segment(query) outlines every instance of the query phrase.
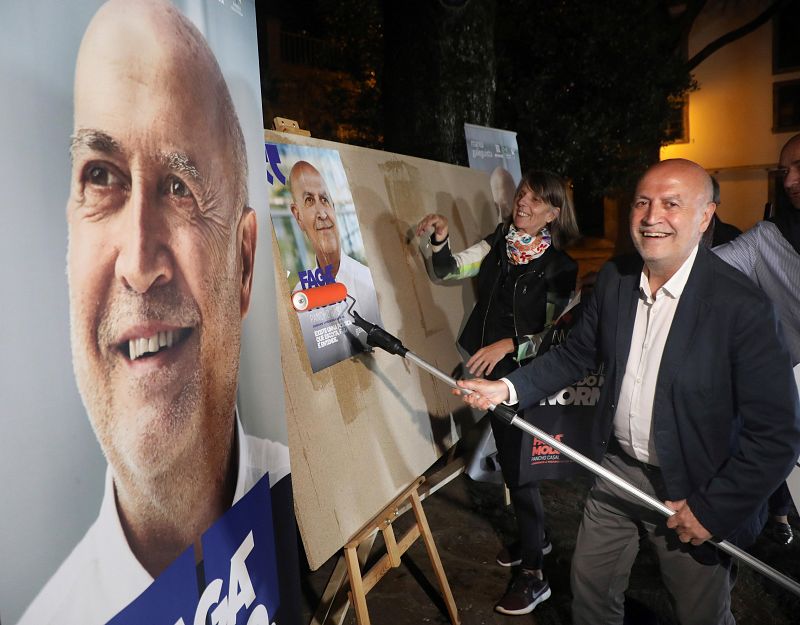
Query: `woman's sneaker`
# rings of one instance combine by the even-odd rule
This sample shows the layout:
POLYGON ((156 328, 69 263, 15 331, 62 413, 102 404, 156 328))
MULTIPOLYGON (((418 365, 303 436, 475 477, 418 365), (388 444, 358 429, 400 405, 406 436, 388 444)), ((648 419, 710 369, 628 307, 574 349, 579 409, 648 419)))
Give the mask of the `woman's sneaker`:
POLYGON ((551 591, 547 580, 541 579, 534 573, 523 569, 513 578, 506 593, 495 606, 495 611, 509 615, 521 615, 531 613, 536 606, 551 596, 551 591))
POLYGON ((789 524, 780 522, 773 519, 769 519, 764 529, 764 534, 779 545, 786 546, 793 542, 794 538, 793 530, 789 524))
MULTIPOLYGON (((517 541, 510 545, 501 549, 496 556, 496 560, 499 565, 505 567, 512 567, 520 565, 522 561, 521 556, 521 544, 517 541)), ((549 539, 547 532, 545 532, 544 543, 542 549, 542 554, 546 555, 552 552, 552 544, 549 539)))

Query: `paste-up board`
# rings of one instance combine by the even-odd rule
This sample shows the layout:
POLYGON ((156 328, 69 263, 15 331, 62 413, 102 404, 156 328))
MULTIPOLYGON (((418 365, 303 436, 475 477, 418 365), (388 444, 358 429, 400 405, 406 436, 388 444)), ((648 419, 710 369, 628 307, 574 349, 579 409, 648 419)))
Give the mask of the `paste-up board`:
MULTIPOLYGON (((285 387, 286 410, 296 514, 309 564, 315 570, 338 551, 354 534, 457 441, 464 427, 471 425, 479 415, 464 407, 446 386, 399 357, 380 351, 355 356, 314 373, 309 361, 283 263, 274 244, 282 365, 285 387)), ((450 374, 462 361, 456 347, 456 338, 475 300, 470 281, 436 284, 429 278, 419 239, 413 236, 414 227, 424 215, 435 211, 449 218, 451 246, 460 251, 493 231, 496 220, 487 173, 447 164, 267 130, 266 144, 288 143, 337 150, 345 170, 376 291, 383 327, 419 356, 450 374)))

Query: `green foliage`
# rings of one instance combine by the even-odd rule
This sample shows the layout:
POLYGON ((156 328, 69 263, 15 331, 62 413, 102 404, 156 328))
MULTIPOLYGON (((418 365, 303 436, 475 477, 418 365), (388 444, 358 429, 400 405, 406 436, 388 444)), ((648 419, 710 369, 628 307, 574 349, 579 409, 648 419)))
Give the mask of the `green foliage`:
POLYGON ((384 4, 385 60, 383 79, 386 149, 441 161, 466 164, 466 151, 463 128, 464 122, 491 124, 494 106, 495 68, 493 44, 495 0, 471 0, 461 5, 424 0, 405 0, 401 2, 386 0, 384 4))
POLYGON ((314 0, 307 9, 315 14, 304 21, 334 52, 335 63, 309 80, 308 92, 317 94, 307 102, 314 136, 465 164, 463 121, 516 130, 523 165, 551 169, 571 178, 583 198, 595 198, 620 190, 630 190, 640 171, 657 159, 675 103, 694 86, 681 50, 687 24, 667 13, 668 0, 618 0, 606 3, 595 0, 470 0, 458 5, 430 0, 314 0))
POLYGON ((526 0, 507 0, 497 12, 496 45, 498 69, 496 126, 517 130, 523 165, 549 168, 571 178, 590 195, 598 196, 617 189, 628 189, 641 171, 659 157, 657 151, 664 138, 673 100, 694 87, 684 59, 676 53, 680 37, 661 0, 620 0, 610 3, 582 0, 531 3, 526 0))

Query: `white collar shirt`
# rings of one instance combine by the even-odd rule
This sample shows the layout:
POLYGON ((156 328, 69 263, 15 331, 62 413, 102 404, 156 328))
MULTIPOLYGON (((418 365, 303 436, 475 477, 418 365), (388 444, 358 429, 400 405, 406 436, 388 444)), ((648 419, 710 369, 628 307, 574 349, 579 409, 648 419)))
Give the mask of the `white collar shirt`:
MULTIPOLYGON (((97 519, 22 616, 18 625, 70 624, 101 625, 105 623, 137 597, 153 582, 153 578, 140 563, 129 547, 118 514, 111 467, 107 467, 103 499, 97 519)), ((237 501, 269 470, 271 487, 289 473, 288 447, 279 443, 246 435, 236 414, 238 468, 237 479, 233 503, 237 501)))
POLYGON ((649 281, 644 269, 641 274, 638 301, 630 348, 614 419, 614 434, 622 449, 629 455, 642 462, 659 466, 652 429, 653 405, 661 359, 679 301, 686 284, 697 254, 696 246, 678 270, 653 295, 650 291, 649 281))

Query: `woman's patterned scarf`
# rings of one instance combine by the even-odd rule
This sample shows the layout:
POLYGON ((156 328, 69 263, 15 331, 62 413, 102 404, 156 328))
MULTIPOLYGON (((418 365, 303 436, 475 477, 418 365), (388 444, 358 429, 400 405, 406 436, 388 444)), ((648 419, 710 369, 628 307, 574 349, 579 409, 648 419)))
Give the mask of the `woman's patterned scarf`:
POLYGON ((512 223, 506 238, 506 249, 509 262, 514 265, 522 265, 526 264, 532 260, 541 256, 551 246, 551 236, 547 227, 544 227, 536 237, 517 229, 512 223))

